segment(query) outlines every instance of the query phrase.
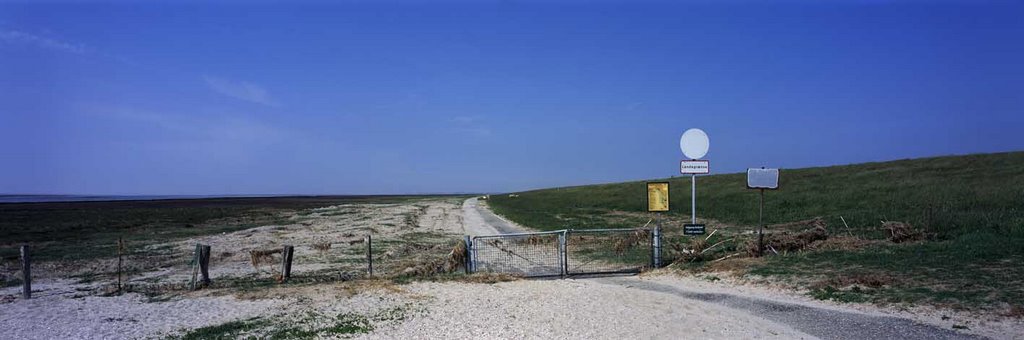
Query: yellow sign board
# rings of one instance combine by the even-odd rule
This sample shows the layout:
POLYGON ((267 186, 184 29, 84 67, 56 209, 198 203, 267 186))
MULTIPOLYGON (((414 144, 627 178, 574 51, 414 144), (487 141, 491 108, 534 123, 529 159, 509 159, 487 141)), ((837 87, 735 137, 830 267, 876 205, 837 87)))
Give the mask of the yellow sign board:
POLYGON ((647 190, 648 212, 658 212, 669 211, 669 182, 649 182, 647 185, 647 190))

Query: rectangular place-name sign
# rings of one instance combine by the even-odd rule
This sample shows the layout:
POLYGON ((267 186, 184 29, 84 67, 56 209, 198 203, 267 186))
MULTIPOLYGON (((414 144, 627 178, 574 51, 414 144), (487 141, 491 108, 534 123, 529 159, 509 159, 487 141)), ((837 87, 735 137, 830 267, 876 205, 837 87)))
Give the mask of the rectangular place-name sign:
POLYGON ((684 224, 684 235, 700 235, 705 234, 706 230, 705 224, 684 224))
POLYGON ((709 168, 709 160, 684 160, 680 162, 681 174, 708 174, 710 169, 709 168))
POLYGON ((775 168, 749 168, 747 171, 747 187, 750 189, 761 189, 776 190, 779 186, 779 169, 775 168))

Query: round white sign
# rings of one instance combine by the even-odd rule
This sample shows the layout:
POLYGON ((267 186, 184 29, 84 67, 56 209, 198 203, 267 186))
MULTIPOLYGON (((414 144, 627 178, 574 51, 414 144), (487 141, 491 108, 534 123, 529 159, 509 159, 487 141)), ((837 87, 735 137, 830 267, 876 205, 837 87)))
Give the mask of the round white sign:
POLYGON ((685 156, 691 159, 700 159, 706 155, 709 147, 709 140, 707 135, 702 129, 692 128, 683 133, 680 140, 680 148, 685 156))

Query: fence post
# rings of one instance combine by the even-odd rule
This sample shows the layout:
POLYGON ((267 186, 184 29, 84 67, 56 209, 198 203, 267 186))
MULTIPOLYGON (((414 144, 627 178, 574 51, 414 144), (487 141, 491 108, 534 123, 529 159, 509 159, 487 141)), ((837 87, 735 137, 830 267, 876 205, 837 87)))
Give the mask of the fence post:
POLYGON ((209 263, 211 250, 211 246, 207 245, 203 245, 200 249, 200 266, 201 282, 204 287, 208 286, 211 282, 209 271, 209 263))
POLYGON ((197 287, 197 277, 199 272, 201 255, 202 249, 202 244, 197 243, 195 248, 194 255, 192 263, 192 272, 191 279, 189 285, 189 290, 195 290, 197 287))
POLYGON ((466 274, 472 274, 472 261, 473 263, 471 247, 472 249, 472 241, 470 236, 466 235, 464 238, 465 252, 464 250, 465 263, 464 265, 466 274))
POLYGON ((475 273, 476 271, 477 273, 477 262, 479 258, 475 244, 472 244, 473 242, 471 237, 471 245, 473 245, 470 250, 471 264, 471 272, 475 273))
POLYGON ((294 247, 290 245, 284 245, 282 251, 282 257, 281 278, 282 282, 290 277, 291 270, 293 257, 294 247))
POLYGON ((30 246, 26 244, 27 245, 22 245, 20 249, 22 262, 23 297, 25 299, 31 299, 31 261, 30 246))
POLYGON ((367 268, 367 273, 368 277, 372 278, 373 274, 373 268, 372 245, 372 239, 371 235, 367 235, 365 239, 366 246, 367 268))
POLYGON ((660 223, 653 228, 652 239, 652 259, 654 268, 661 268, 661 230, 660 223))
POLYGON ((560 253, 559 255, 561 274, 563 277, 568 275, 567 264, 567 235, 570 230, 564 230, 559 236, 559 249, 560 253))
POLYGON ((123 256, 124 245, 123 238, 119 237, 118 239, 117 246, 118 263, 117 264, 117 290, 119 295, 122 294, 122 265, 123 261, 122 254, 123 256))

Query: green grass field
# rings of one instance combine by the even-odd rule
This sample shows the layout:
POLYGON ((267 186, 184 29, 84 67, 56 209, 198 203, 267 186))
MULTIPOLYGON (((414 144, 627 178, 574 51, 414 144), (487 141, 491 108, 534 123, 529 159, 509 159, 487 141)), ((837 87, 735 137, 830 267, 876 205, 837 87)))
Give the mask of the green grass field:
MULTIPOLYGON (((900 245, 879 241, 858 249, 799 252, 745 263, 746 274, 786 282, 811 290, 815 297, 848 301, 929 303, 957 308, 1001 309, 1024 305, 1024 177, 1024 152, 928 158, 802 169, 782 169, 779 191, 766 192, 765 224, 777 224, 823 217, 832 235, 849 235, 868 240, 882 240, 887 236, 881 221, 904 221, 929 234, 929 240, 900 245), (883 277, 878 283, 862 284, 866 277, 883 277)), ((493 194, 488 204, 499 214, 528 227, 544 230, 642 226, 652 215, 646 212, 646 182, 632 182, 537 190, 518 193, 518 198, 493 194)), ((746 242, 744 232, 754 229, 757 222, 758 191, 745 188, 745 173, 704 176, 698 178, 698 218, 708 219, 708 230, 719 229, 725 237, 736 237, 738 242, 746 242)), ((689 219, 690 177, 662 179, 671 183, 671 211, 665 217, 665 228, 676 229, 689 219)), ((702 265, 686 265, 693 270, 707 270, 702 265)), ((737 249, 737 244, 722 248, 737 249)))

